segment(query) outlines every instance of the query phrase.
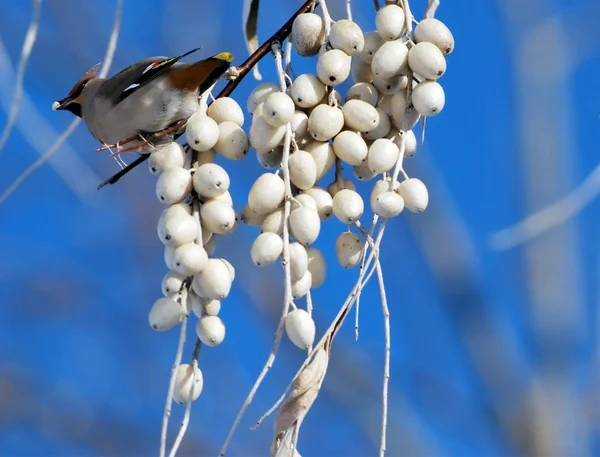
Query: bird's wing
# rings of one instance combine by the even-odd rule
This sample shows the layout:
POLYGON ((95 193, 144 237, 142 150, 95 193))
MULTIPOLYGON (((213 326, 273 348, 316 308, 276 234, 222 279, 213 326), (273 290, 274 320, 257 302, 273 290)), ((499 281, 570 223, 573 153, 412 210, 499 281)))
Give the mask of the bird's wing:
POLYGON ((121 102, 136 91, 164 73, 174 64, 184 57, 196 51, 201 48, 196 48, 182 55, 170 58, 160 57, 149 58, 128 67, 107 81, 107 83, 112 83, 116 86, 111 89, 120 94, 115 100, 115 104, 121 102), (123 78, 124 74, 128 77, 123 78))

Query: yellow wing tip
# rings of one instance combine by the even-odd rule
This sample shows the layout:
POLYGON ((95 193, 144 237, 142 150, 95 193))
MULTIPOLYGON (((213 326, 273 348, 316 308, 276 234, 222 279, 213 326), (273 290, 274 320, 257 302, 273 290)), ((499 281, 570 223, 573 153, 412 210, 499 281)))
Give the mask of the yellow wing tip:
POLYGON ((214 56, 214 58, 228 62, 229 62, 233 61, 234 57, 231 53, 225 52, 223 53, 221 53, 214 56))

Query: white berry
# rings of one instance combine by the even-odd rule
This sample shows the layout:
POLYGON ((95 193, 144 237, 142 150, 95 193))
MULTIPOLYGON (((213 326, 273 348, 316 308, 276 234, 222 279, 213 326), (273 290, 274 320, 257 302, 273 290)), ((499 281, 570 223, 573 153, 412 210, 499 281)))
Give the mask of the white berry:
POLYGON ((302 309, 296 309, 290 312, 289 312, 285 319, 285 327, 286 333, 293 344, 301 349, 306 350, 313 344, 316 331, 314 322, 308 313, 302 309))
POLYGON ((312 74, 302 74, 295 79, 291 87, 291 95, 296 105, 303 108, 308 108, 316 106, 322 100, 325 95, 325 85, 320 81, 318 77, 312 74))
POLYGON ((171 142, 163 146, 158 146, 150 155, 148 162, 148 167, 153 175, 158 176, 164 171, 171 168, 181 168, 184 166, 186 159, 186 155, 182 146, 175 142, 171 142))
POLYGON ((350 20, 339 20, 333 24, 330 31, 329 40, 332 47, 340 50, 351 56, 362 53, 364 45, 364 38, 363 33, 359 26, 354 22, 350 20))
POLYGON ((428 191, 424 183, 420 180, 416 178, 410 178, 400 183, 396 191, 404 200, 405 207, 412 212, 422 212, 427 208, 429 199, 428 195, 428 191))
POLYGON ((217 316, 206 315, 199 319, 196 326, 196 332, 198 337, 203 344, 210 347, 216 346, 222 343, 225 337, 225 326, 222 320, 217 316))
POLYGON ((315 184, 317 177, 317 165, 312 155, 308 152, 302 150, 298 150, 289 155, 289 161, 290 179, 293 184, 301 190, 305 190, 310 188, 315 184))
POLYGON ((351 165, 360 165, 367 156, 368 152, 368 148, 366 143, 358 133, 348 130, 346 130, 339 133, 335 138, 333 142, 333 149, 336 156, 343 161, 351 165))
POLYGON ((193 242, 184 244, 176 248, 173 255, 173 266, 175 271, 183 275, 194 275, 200 273, 206 265, 208 260, 208 255, 203 247, 193 242))
POLYGON ((182 364, 177 367, 175 377, 175 381, 173 393, 173 400, 179 404, 186 404, 190 401, 195 401, 199 396, 203 388, 203 376, 201 370, 196 365, 192 366, 188 364, 182 364))
POLYGON ((434 81, 423 81, 414 88, 412 96, 412 101, 415 108, 421 115, 430 117, 438 115, 442 110, 445 104, 445 96, 444 91, 441 85, 434 81))
POLYGON ((273 264, 281 254, 283 249, 283 241, 281 237, 275 233, 266 232, 260 234, 253 243, 251 250, 251 258, 255 265, 260 266, 267 266, 273 264))
POLYGON ((199 166, 196 170, 193 176, 193 185, 196 192, 201 196, 207 198, 215 198, 225 193, 229 189, 230 181, 229 176, 224 168, 216 164, 211 163, 199 166))
POLYGON ((156 194, 158 199, 163 203, 169 205, 180 202, 186 198, 190 193, 192 189, 192 177, 189 170, 179 167, 166 170, 158 177, 156 184, 156 194))
POLYGON ((317 64, 317 75, 321 82, 329 86, 336 86, 343 83, 347 79, 350 74, 351 66, 351 57, 344 52, 338 49, 333 49, 326 52, 319 57, 317 64))
POLYGON ((363 243, 359 236, 350 232, 343 232, 336 240, 336 256, 340 265, 346 268, 351 268, 356 266, 361 262, 363 254, 363 243))
POLYGON ((364 204, 361 196, 355 191, 348 189, 343 189, 337 192, 333 198, 333 212, 340 221, 344 223, 352 223, 358 220, 362 216, 364 209, 364 204))
POLYGON ((207 115, 213 119, 219 124, 227 121, 232 122, 243 128, 244 120, 244 116, 243 111, 237 102, 233 98, 227 97, 221 97, 212 102, 208 107, 207 115))
POLYGON ((192 114, 187 123, 186 132, 188 145, 193 149, 197 151, 206 151, 214 147, 219 137, 219 132, 218 125, 215 120, 208 116, 199 112, 192 114))
POLYGON ((150 326, 155 330, 164 331, 171 329, 180 322, 184 314, 181 305, 171 296, 167 297, 161 298, 156 301, 150 310, 148 318, 150 326))

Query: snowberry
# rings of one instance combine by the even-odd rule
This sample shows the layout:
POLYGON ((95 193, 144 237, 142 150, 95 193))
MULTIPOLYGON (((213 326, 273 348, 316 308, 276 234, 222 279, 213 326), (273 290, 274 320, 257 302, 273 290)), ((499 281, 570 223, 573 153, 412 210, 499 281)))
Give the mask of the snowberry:
POLYGON ((210 316, 217 316, 220 311, 221 306, 221 302, 219 300, 211 299, 201 299, 202 301, 203 311, 203 315, 210 316))
POLYGON ((270 82, 260 84, 253 90, 248 98, 247 105, 247 109, 251 114, 255 114, 255 110, 257 106, 265 101, 268 96, 272 93, 280 91, 280 87, 277 84, 270 82))
POLYGON ((265 214, 258 214, 253 211, 247 204, 242 210, 241 215, 241 220, 248 225, 253 226, 260 226, 263 222, 265 218, 265 214))
POLYGON ((265 152, 273 149, 279 145, 284 136, 286 128, 285 126, 274 127, 268 123, 266 121, 264 117, 260 115, 255 115, 253 118, 249 133, 249 141, 253 148, 260 152, 265 152))
POLYGON ((308 270, 310 271, 312 279, 312 288, 317 288, 321 286, 324 282, 326 275, 326 262, 322 252, 318 249, 313 247, 309 247, 306 249, 308 257, 308 270))
POLYGON ((214 149, 224 157, 231 160, 238 160, 244 157, 248 151, 249 147, 249 140, 248 136, 242 128, 238 124, 231 121, 225 121, 218 125, 219 131, 219 137, 214 149))
POLYGON ((201 370, 196 365, 192 366, 188 364, 182 364, 177 367, 175 377, 175 381, 173 393, 173 397, 174 401, 180 404, 186 404, 190 401, 195 401, 199 396, 203 388, 203 376, 201 370))
POLYGON ((397 161, 400 153, 398 146, 392 141, 388 139, 382 138, 374 141, 369 149, 369 153, 367 157, 368 167, 374 172, 379 174, 388 171, 393 168, 397 161))
POLYGON ((279 168, 280 166, 283 155, 283 148, 280 146, 278 146, 273 149, 266 151, 257 151, 257 159, 260 165, 265 168, 270 169, 279 168))
POLYGON ((342 109, 344 118, 345 125, 350 129, 362 132, 370 131, 377 127, 379 123, 379 115, 375 107, 361 100, 349 100, 344 105, 342 109))
POLYGON ((220 196, 228 190, 230 183, 229 174, 219 165, 210 163, 198 167, 193 176, 193 185, 196 192, 201 196, 207 198, 214 198, 220 196))
POLYGON ((368 148, 366 143, 358 133, 348 130, 346 130, 339 133, 335 138, 333 142, 333 149, 336 156, 343 161, 351 165, 360 165, 367 156, 368 152, 368 148))
POLYGON ((290 273, 292 281, 296 281, 302 278, 305 274, 308 269, 308 254, 306 248, 298 242, 294 242, 289 244, 290 266, 290 273))
POLYGON ((302 206, 306 206, 315 210, 318 210, 317 204, 313 197, 305 193, 302 193, 295 196, 291 203, 291 211, 302 206))
POLYGON ((244 120, 244 116, 243 111, 237 102, 233 98, 227 97, 221 97, 212 102, 208 107, 207 115, 213 119, 219 124, 228 121, 233 122, 243 128, 244 120))
POLYGON ((221 300, 227 297, 230 291, 233 279, 232 280, 230 269, 223 259, 211 258, 207 262, 201 273, 195 276, 192 284, 194 291, 199 295, 207 298, 221 300))
POLYGON ((291 95, 296 105, 303 108, 308 108, 316 106, 322 100, 325 95, 325 86, 318 77, 312 74, 302 74, 295 79, 291 87, 291 95))
POLYGON ((389 117, 387 113, 381 108, 376 108, 379 115, 379 123, 374 129, 364 132, 363 137, 368 140, 376 140, 385 137, 389 132, 391 128, 391 122, 389 117))
POLYGON ((158 199, 163 203, 169 205, 180 202, 186 198, 190 193, 192 189, 192 178, 189 170, 178 167, 176 168, 171 168, 161 173, 156 182, 156 194, 158 199))
POLYGON ((223 342, 225 335, 225 326, 222 320, 217 316, 206 315, 199 319, 196 326, 196 333, 202 344, 211 347, 217 346, 223 342))
POLYGON ((344 52, 338 49, 333 49, 326 52, 319 57, 317 64, 317 75, 321 82, 329 86, 336 86, 343 83, 347 79, 350 74, 351 66, 351 57, 344 52))
POLYGON ((377 89, 370 83, 361 82, 355 84, 347 90, 346 97, 346 101, 353 100, 360 100, 365 102, 375 107, 377 104, 379 97, 377 89))
POLYGON ((289 155, 289 173, 291 182, 297 187, 302 190, 310 188, 314 185, 317 177, 317 165, 312 155, 308 152, 302 150, 298 150, 289 155))
POLYGON ((206 151, 214 147, 219 137, 219 131, 217 122, 209 116, 196 111, 187 122, 186 128, 187 144, 193 149, 197 151, 206 151))
POLYGON ((223 235, 232 232, 236 221, 236 214, 232 207, 226 203, 218 200, 210 200, 202 205, 200 212, 202 223, 208 230, 216 234, 223 235))
POLYGON ((293 344, 301 349, 306 350, 313 344, 316 331, 314 322, 310 315, 303 309, 296 309, 290 312, 289 312, 285 319, 285 327, 286 333, 293 344))
MULTIPOLYGON (((376 199, 384 192, 391 190, 390 187, 391 181, 384 179, 376 181, 374 185, 371 192, 370 199, 370 205, 372 209, 375 205, 376 199)), ((396 183, 396 189, 397 187, 399 183, 396 183)))
POLYGON ((332 47, 340 50, 351 56, 362 53, 364 45, 364 36, 362 31, 356 23, 350 20, 339 20, 333 24, 330 31, 329 40, 332 47))
POLYGON ((165 215, 163 212, 157 226, 157 232, 160 240, 167 246, 176 247, 182 244, 193 241, 198 235, 198 224, 195 218, 183 212, 174 213, 165 215))
POLYGON ((260 234, 255 240, 251 249, 251 257, 256 266, 267 266, 273 264, 281 254, 283 249, 283 240, 279 235, 270 232, 266 232, 260 234))
POLYGON ((364 82, 365 83, 371 83, 373 79, 373 75, 371 65, 361 59, 355 58, 352 59, 351 70, 352 80, 356 83, 364 82))
POLYGON ((304 146, 304 150, 310 153, 315 162, 317 171, 316 180, 318 181, 330 171, 334 164, 336 157, 332 146, 329 142, 311 141, 306 145, 304 146))
POLYGON ((175 142, 172 142, 165 145, 157 147, 150 155, 148 162, 148 167, 153 175, 158 176, 164 171, 171 168, 181 168, 184 166, 186 159, 186 155, 182 146, 175 142))
POLYGON ((408 64, 413 72, 429 80, 435 80, 442 76, 446 70, 446 61, 441 50, 433 44, 428 42, 420 42, 411 48, 408 55, 408 64))
POLYGON ((428 205, 429 198, 427 189, 424 183, 420 180, 416 178, 410 178, 400 183, 396 191, 404 200, 405 207, 412 212, 423 212, 428 205))
POLYGON ((296 110, 290 121, 290 125, 293 133, 297 142, 305 136, 308 131, 308 118, 307 114, 300 110, 296 110))
POLYGON ((267 123, 274 127, 279 127, 288 123, 293 117, 295 110, 295 106, 293 101, 290 96, 282 92, 274 92, 265 99, 263 107, 263 117, 267 123))
POLYGON ((299 298, 307 295, 310 290, 312 283, 312 276, 309 270, 307 269, 304 275, 300 279, 296 281, 292 281, 292 296, 295 298, 299 298))
POLYGON ((216 158, 216 151, 213 149, 211 149, 207 151, 198 151, 196 157, 198 165, 198 166, 202 165, 206 163, 214 163, 216 158))
POLYGON ((408 130, 405 135, 404 142, 405 147, 404 154, 405 157, 409 157, 413 156, 416 152, 417 148, 417 142, 416 137, 413 130, 408 130))
POLYGON ((368 181, 376 177, 377 173, 373 172, 369 167, 366 160, 359 165, 353 167, 354 174, 358 180, 363 181, 368 181))
POLYGON ((169 296, 177 293, 180 291, 186 276, 172 271, 167 272, 161 282, 161 289, 164 296, 169 296))
POLYGON ((285 207, 281 206, 265 216, 264 220, 261 225, 261 232, 270 232, 282 235, 283 231, 284 215, 284 208, 285 207))
POLYGON ((398 40, 399 41, 389 41, 383 44, 377 51, 373 57, 371 65, 374 76, 379 78, 388 79, 399 74, 405 70, 407 65, 408 49, 404 43, 398 40))
POLYGON ((149 312, 148 318, 150 326, 155 330, 162 331, 169 330, 179 323, 184 315, 181 305, 172 297, 168 297, 160 298, 155 302, 149 312))
POLYGON ((363 243, 359 236, 350 232, 343 232, 336 240, 336 256, 340 265, 346 268, 351 268, 356 266, 361 262, 363 254, 363 243))
MULTIPOLYGON (((390 103, 390 112, 393 123, 396 128, 400 130, 405 131, 412 129, 417 123, 421 115, 412 104, 407 104, 406 94, 404 91, 400 91, 392 96, 390 103)), ((414 91, 413 96, 414 98, 414 91)))
POLYGON ((173 270, 173 256, 175 249, 176 248, 166 245, 164 251, 164 261, 166 266, 171 270, 173 270))
POLYGON ((378 11, 376 15, 376 27, 378 32, 382 39, 386 41, 397 40, 401 35, 405 25, 405 15, 404 11, 400 6, 393 4, 385 6, 378 11))
POLYGON ((386 79, 378 77, 373 77, 373 84, 378 91, 382 95, 392 95, 403 89, 407 87, 408 80, 406 76, 398 74, 386 79))
POLYGON ((329 106, 325 104, 320 104, 313 109, 308 120, 308 129, 314 139, 318 141, 328 141, 331 139, 341 131, 344 125, 344 117, 341 110, 336 107, 329 106))
POLYGON ((208 260, 208 256, 204 248, 194 242, 184 244, 176 248, 173 257, 173 266, 175 271, 183 275, 192 275, 200 273, 205 266, 208 260))
POLYGON ((364 204, 360 195, 355 191, 348 189, 342 189, 334 195, 332 204, 333 211, 337 218, 344 223, 352 223, 358 220, 362 216, 364 209, 364 204))
POLYGON ((414 38, 416 43, 425 42, 430 42, 439 48, 445 56, 449 54, 454 50, 454 39, 451 32, 446 25, 437 19, 433 18, 428 18, 421 21, 414 30, 414 38))
POLYGON ((442 86, 438 83, 434 81, 423 81, 416 86, 412 94, 412 101, 415 108, 422 116, 436 116, 441 112, 445 104, 445 95, 442 86))
POLYGON ((305 190, 304 194, 308 195, 313 198, 316 204, 316 208, 318 213, 321 220, 322 221, 330 217, 333 212, 332 205, 332 198, 330 194, 325 190, 319 187, 312 187, 312 188, 305 190))
POLYGON ((305 13, 297 16, 292 25, 291 41, 298 54, 302 56, 312 56, 317 54, 322 43, 325 37, 325 29, 323 19, 318 14, 312 13, 305 13))
POLYGON ((347 179, 343 179, 339 180, 335 179, 332 183, 328 185, 327 190, 331 197, 334 197, 340 190, 344 189, 348 189, 355 190, 355 186, 352 180, 347 179))
POLYGON ((283 180, 277 175, 270 173, 265 173, 258 178, 251 187, 248 197, 248 204, 253 211, 260 214, 264 214, 274 210, 283 202, 285 194, 285 186, 283 180))
POLYGON ((291 212, 289 219, 290 229, 291 233, 297 241, 304 245, 311 245, 317 238, 320 231, 320 218, 317 211, 315 209, 304 206, 305 207, 300 207, 291 212))
POLYGON ((375 200, 372 208, 373 212, 384 218, 389 218, 396 217, 404 208, 404 200, 398 193, 391 191, 386 191, 379 194, 375 200))
POLYGON ((376 51, 383 45, 385 41, 381 37, 378 32, 374 31, 364 33, 364 45, 363 50, 361 54, 361 58, 365 63, 370 64, 376 51))

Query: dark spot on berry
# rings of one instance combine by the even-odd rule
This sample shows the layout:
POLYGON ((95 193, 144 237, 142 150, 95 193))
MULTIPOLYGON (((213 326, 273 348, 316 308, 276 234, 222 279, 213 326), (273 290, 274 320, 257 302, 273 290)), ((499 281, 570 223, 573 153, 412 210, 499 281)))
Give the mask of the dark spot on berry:
POLYGON ((302 103, 302 98, 298 98, 297 102, 298 100, 298 103, 302 103))
POLYGON ((199 140, 195 140, 194 142, 195 144, 199 144, 199 140))
POLYGON ((334 76, 330 76, 329 79, 331 82, 335 82, 336 81, 336 77, 334 76))
POLYGON ((165 200, 165 197, 164 196, 160 196, 160 200, 163 201, 165 200))
POLYGON ((166 235, 165 237, 165 241, 166 239, 167 241, 171 239, 171 236, 170 235, 166 235))

